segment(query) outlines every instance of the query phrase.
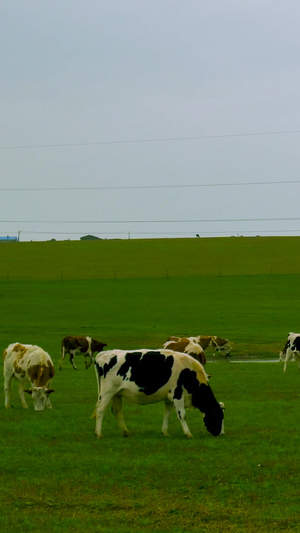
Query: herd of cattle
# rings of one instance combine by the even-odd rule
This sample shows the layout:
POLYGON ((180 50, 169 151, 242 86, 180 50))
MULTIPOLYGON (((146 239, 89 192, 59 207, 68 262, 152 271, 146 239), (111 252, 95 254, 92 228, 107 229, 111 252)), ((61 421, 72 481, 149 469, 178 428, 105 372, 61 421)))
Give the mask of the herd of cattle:
MULTIPOLYGON (((224 433, 224 404, 217 401, 210 387, 204 367, 206 363, 205 351, 210 345, 214 352, 218 351, 226 356, 230 354, 231 346, 228 340, 219 337, 202 335, 195 337, 169 337, 161 349, 115 350, 103 350, 106 344, 90 337, 76 336, 65 337, 61 344, 61 357, 59 365, 60 371, 67 353, 74 369, 77 369, 74 360, 77 354, 84 355, 86 369, 94 362, 98 392, 98 398, 95 409, 96 425, 95 433, 99 439, 102 435, 102 422, 107 407, 111 403, 113 412, 124 435, 129 435, 123 416, 122 403, 123 397, 134 403, 147 404, 163 401, 165 405, 162 428, 163 435, 167 435, 169 417, 174 407, 184 433, 188 437, 192 436, 186 421, 185 409, 189 407, 198 408, 202 413, 205 426, 212 435, 216 436, 224 433)), ((55 371, 50 355, 38 346, 18 343, 12 343, 4 351, 4 378, 5 408, 11 408, 11 382, 14 377, 19 383, 19 393, 23 407, 27 408, 24 392, 32 395, 34 410, 42 410, 46 407, 51 408, 50 394, 55 391, 49 387, 55 371), (29 383, 31 388, 23 388, 29 383)), ((300 370, 300 334, 290 333, 279 357, 284 363, 284 373, 289 360, 296 360, 300 370)))

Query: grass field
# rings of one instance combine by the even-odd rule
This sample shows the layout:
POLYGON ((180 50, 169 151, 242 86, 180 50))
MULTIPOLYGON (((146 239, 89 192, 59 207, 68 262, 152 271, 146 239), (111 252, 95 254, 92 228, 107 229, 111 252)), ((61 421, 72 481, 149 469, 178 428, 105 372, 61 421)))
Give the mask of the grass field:
POLYGON ((37 280, 65 280, 143 278, 158 278, 202 276, 220 276, 285 274, 300 274, 300 237, 244 237, 233 238, 120 240, 40 242, 1 243, 0 254, 0 280, 30 279, 37 280))
MULTIPOLYGON (((4 394, 0 414, 2 432, 0 463, 0 531, 25 532, 155 532, 169 533, 192 532, 300 532, 299 438, 300 375, 294 363, 290 363, 285 376, 280 363, 232 363, 210 355, 206 370, 212 375, 211 386, 218 400, 225 403, 225 436, 214 438, 203 427, 199 412, 188 411, 188 422, 195 438, 186 440, 174 412, 170 426, 171 438, 161 437, 162 404, 144 407, 125 404, 125 419, 132 434, 129 439, 123 439, 113 417, 107 412, 104 422, 104 439, 98 442, 94 437, 94 420, 90 419, 96 399, 96 383, 93 367, 85 372, 83 361, 77 360, 79 369, 76 373, 66 360, 62 373, 58 371, 53 381, 52 411, 34 412, 32 403, 29 410, 22 410, 15 382, 13 389, 13 410, 4 410, 4 394)), ((300 283, 300 238, 233 238, 147 241, 123 241, 5 244, 0 247, 1 344, 3 348, 15 341, 39 344, 51 354, 56 367, 60 356, 60 339, 67 334, 90 334, 107 343, 109 348, 158 348, 170 334, 215 334, 229 338, 235 346, 230 360, 276 359, 289 331, 299 331, 300 283)))

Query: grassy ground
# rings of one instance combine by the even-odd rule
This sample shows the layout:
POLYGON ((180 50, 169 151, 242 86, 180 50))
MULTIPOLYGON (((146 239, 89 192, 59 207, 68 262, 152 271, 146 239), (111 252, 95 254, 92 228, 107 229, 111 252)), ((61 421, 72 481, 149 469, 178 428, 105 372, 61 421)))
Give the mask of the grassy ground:
POLYGON ((260 357, 277 358, 289 331, 297 331, 300 311, 300 284, 298 275, 257 276, 199 277, 161 279, 56 281, 13 281, 0 283, 0 302, 2 311, 0 335, 1 346, 5 347, 11 342, 35 343, 41 345, 58 361, 60 353, 60 342, 62 337, 69 334, 89 334, 108 344, 107 349, 117 348, 132 349, 138 347, 158 348, 171 335, 186 335, 211 334, 227 338, 233 343, 232 357, 260 357))
POLYGON ((146 278, 159 278, 201 276, 226 276, 266 274, 300 274, 300 237, 241 237, 237 238, 176 239, 121 240, 1 243, 0 250, 0 280, 14 279, 55 280, 146 278))
MULTIPOLYGON (((75 372, 67 360, 61 373, 58 369, 53 381, 52 411, 22 410, 15 383, 13 390, 13 409, 6 411, 2 392, 0 458, 0 532, 97 532, 133 533, 158 531, 163 533, 198 532, 300 532, 299 451, 299 372, 292 362, 284 376, 280 363, 235 364, 210 356, 206 371, 212 374, 211 386, 218 400, 225 402, 225 436, 214 438, 203 427, 199 412, 188 412, 188 422, 195 439, 186 440, 174 413, 171 419, 169 439, 161 438, 162 404, 140 407, 126 404, 125 419, 132 434, 129 439, 123 439, 112 415, 108 411, 104 421, 104 439, 98 442, 94 437, 94 420, 90 419, 96 399, 96 383, 93 368, 85 372, 83 360, 77 359, 79 370, 75 372)), ((108 343, 108 348, 158 348, 170 334, 215 334, 229 338, 235 347, 230 359, 276 359, 289 331, 299 331, 300 284, 299 239, 245 239, 241 238, 154 241, 105 241, 98 243, 17 243, 0 247, 0 304, 1 314, 0 343, 3 348, 15 341, 39 344, 50 353, 57 369, 62 337, 67 334, 90 334, 108 343), (183 261, 183 252, 196 256, 197 261, 183 261), (229 267, 233 269, 225 276, 225 264, 229 267)), ((1 375, 0 386, 3 391, 3 379, 1 375)))
POLYGON ((96 395, 94 369, 74 371, 69 365, 54 378, 56 392, 52 395, 53 411, 34 412, 31 405, 28 411, 23 411, 14 388, 14 409, 7 411, 1 408, 0 417, 3 437, 0 456, 2 516, 0 520, 1 531, 49 531, 101 531, 122 533, 148 531, 175 532, 210 531, 251 532, 300 531, 299 483, 299 376, 293 367, 284 377, 279 363, 239 364, 221 363, 208 363, 209 372, 213 374, 211 385, 218 399, 226 403, 225 436, 214 438, 204 428, 200 414, 195 411, 188 411, 188 421, 195 438, 186 440, 174 413, 171 419, 169 439, 159 435, 162 418, 162 405, 144 406, 131 406, 126 403, 125 416, 131 435, 129 439, 123 439, 112 415, 108 411, 104 421, 104 438, 98 442, 94 437, 94 420, 90 419, 96 395))

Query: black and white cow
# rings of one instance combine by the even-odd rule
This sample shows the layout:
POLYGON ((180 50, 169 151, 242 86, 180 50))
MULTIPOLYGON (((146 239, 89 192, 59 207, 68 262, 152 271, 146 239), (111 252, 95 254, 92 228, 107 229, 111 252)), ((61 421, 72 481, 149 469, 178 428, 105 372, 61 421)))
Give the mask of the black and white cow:
POLYGON ((287 340, 283 349, 279 355, 279 359, 284 362, 283 372, 286 372, 287 365, 288 361, 292 360, 296 360, 300 370, 300 334, 290 332, 288 336, 287 340))
POLYGON ((198 408, 203 414, 204 423, 209 432, 216 436, 223 433, 223 404, 217 402, 208 383, 208 378, 202 365, 191 356, 170 350, 159 349, 155 350, 140 349, 128 351, 118 350, 105 351, 98 354, 95 360, 95 367, 98 386, 98 400, 96 406, 96 426, 95 433, 98 438, 102 438, 102 423, 105 412, 110 402, 112 402, 112 410, 124 435, 128 437, 128 431, 123 417, 122 402, 123 397, 136 404, 149 404, 164 401, 165 405, 162 429, 163 436, 168 434, 168 422, 173 406, 181 423, 184 434, 188 437, 192 436, 187 424, 185 408, 190 407, 198 408))
POLYGON ((90 366, 93 361, 93 353, 102 351, 107 344, 99 341, 88 336, 67 336, 62 339, 61 345, 61 349, 60 370, 62 370, 62 365, 66 354, 68 353, 70 357, 70 361, 74 369, 77 370, 74 360, 76 354, 84 355, 85 364, 86 370, 90 366))

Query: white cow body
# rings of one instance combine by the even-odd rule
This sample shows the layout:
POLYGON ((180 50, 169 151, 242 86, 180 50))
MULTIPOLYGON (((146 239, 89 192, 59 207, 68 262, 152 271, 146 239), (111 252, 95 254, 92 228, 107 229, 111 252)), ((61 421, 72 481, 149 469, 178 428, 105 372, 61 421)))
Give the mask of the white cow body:
POLYGON ((28 408, 25 398, 24 392, 31 394, 33 401, 35 410, 43 410, 45 407, 52 408, 49 397, 53 390, 48 388, 55 371, 52 361, 48 353, 38 346, 32 345, 26 345, 19 343, 12 343, 4 351, 4 379, 5 405, 6 409, 11 407, 11 384, 13 377, 19 382, 19 393, 23 408, 28 408), (31 389, 23 388, 29 384, 31 385, 31 389))
POLYGON ((162 429, 163 436, 168 434, 168 422, 173 406, 181 423, 184 434, 188 437, 192 436, 186 421, 185 408, 193 406, 198 408, 203 414, 203 420, 208 430, 215 436, 223 434, 223 412, 222 405, 217 402, 208 384, 208 379, 203 367, 198 361, 188 355, 170 350, 152 350, 140 349, 131 351, 116 350, 100 352, 96 357, 95 364, 96 375, 98 386, 98 401, 96 405, 96 434, 99 439, 102 435, 102 423, 105 412, 110 402, 112 402, 112 410, 124 435, 128 437, 128 430, 124 420, 122 408, 122 397, 134 403, 145 404, 165 401, 165 408, 162 429))
POLYGON ((284 361, 284 365, 283 372, 286 372, 287 366, 288 361, 296 360, 299 370, 300 368, 300 334, 296 333, 290 332, 282 352, 280 352, 279 357, 281 361, 284 361))

